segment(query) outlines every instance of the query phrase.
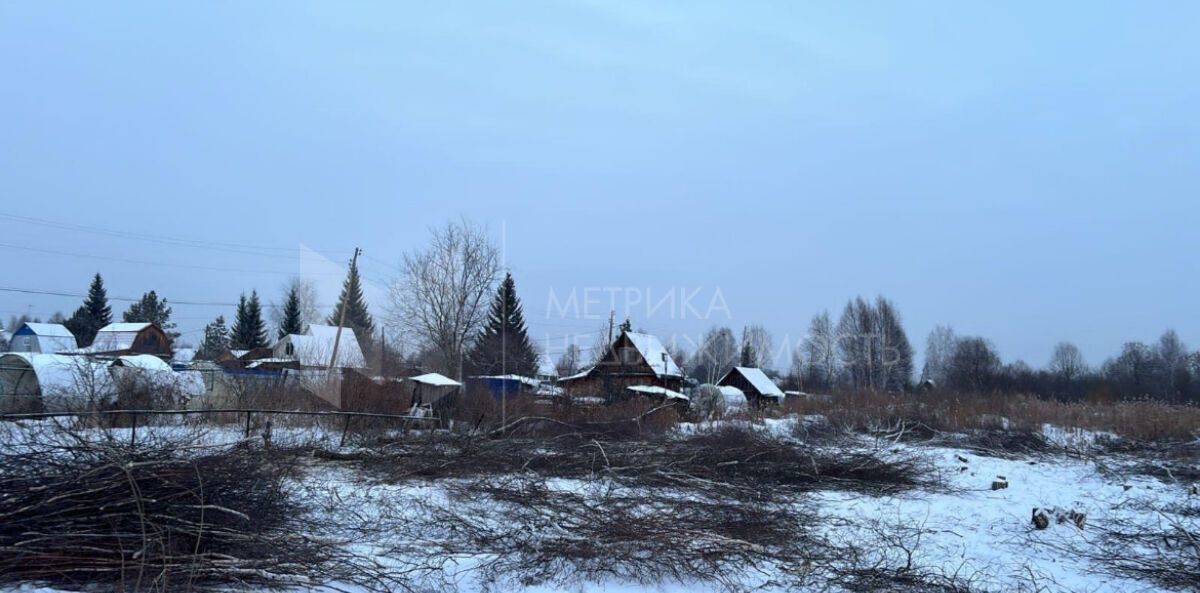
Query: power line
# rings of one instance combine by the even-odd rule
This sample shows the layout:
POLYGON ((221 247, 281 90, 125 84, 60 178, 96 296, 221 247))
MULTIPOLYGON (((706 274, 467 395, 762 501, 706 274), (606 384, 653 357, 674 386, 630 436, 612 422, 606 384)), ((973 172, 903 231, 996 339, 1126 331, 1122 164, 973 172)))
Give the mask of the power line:
MULTIPOLYGON (((80 253, 52 250, 0 243, 0 248, 12 249, 45 254, 93 259, 145 265, 213 271, 258 274, 297 275, 297 272, 289 272, 265 270, 254 270, 185 264, 162 262, 80 253)), ((323 275, 330 275, 333 273, 326 273, 323 275)))
MULTIPOLYGON (((256 245, 181 238, 118 230, 6 213, 0 213, 1 219, 65 230, 103 235, 112 237, 145 241, 169 245, 269 257, 293 258, 283 252, 299 252, 300 248, 256 245)), ((331 253, 346 254, 347 250, 332 250, 331 253)))
MULTIPOLYGON (((77 298, 86 298, 87 294, 62 291, 43 290, 12 287, 0 287, 0 292, 4 292, 77 298)), ((227 302, 204 301, 172 300, 166 299, 169 306, 181 305, 188 306, 237 307, 239 303, 227 302)), ((140 302, 142 298, 136 298, 113 296, 108 296, 107 300, 122 302, 140 302)), ((265 303, 261 307, 268 308, 278 308, 283 306, 265 303)), ((316 305, 320 307, 328 307, 333 305, 316 305)))

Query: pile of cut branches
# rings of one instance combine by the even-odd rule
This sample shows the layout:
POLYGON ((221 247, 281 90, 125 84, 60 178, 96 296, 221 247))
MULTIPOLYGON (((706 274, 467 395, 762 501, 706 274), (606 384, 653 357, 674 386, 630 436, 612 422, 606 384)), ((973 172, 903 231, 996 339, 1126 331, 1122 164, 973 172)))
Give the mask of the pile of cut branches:
POLYGON ((660 437, 643 440, 602 440, 564 436, 546 439, 491 439, 476 437, 448 437, 430 442, 405 442, 361 452, 358 461, 385 481, 396 482, 413 479, 472 478, 516 473, 551 478, 587 479, 600 476, 630 487, 658 487, 686 490, 729 499, 753 501, 818 489, 839 489, 874 494, 891 494, 914 488, 937 488, 938 479, 930 464, 917 454, 813 447, 791 440, 774 438, 746 428, 731 428, 682 438, 660 437))
POLYGON ((134 447, 114 439, 90 439, 65 430, 45 432, 43 439, 0 448, 0 583, 41 583, 61 587, 105 587, 128 591, 170 591, 234 585, 289 586, 307 585, 342 576, 332 562, 338 553, 333 545, 306 537, 305 512, 284 487, 294 468, 289 462, 244 443, 232 446, 203 446, 180 442, 147 443, 134 447))

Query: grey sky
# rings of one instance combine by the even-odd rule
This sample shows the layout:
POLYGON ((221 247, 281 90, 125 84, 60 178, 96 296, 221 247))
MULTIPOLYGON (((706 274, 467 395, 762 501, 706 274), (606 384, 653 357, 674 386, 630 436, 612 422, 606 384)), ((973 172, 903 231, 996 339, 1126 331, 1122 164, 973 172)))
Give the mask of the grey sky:
MULTIPOLYGON (((634 324, 656 333, 697 335, 710 324, 766 324, 778 339, 799 337, 814 312, 839 309, 850 296, 885 294, 897 302, 917 346, 936 322, 994 339, 1004 357, 1043 364, 1056 340, 1074 339, 1095 364, 1129 339, 1151 340, 1169 326, 1194 343, 1200 340, 1196 311, 1200 168, 1200 11, 1195 3, 1005 2, 830 3, 828 8, 801 8, 792 3, 603 2, 415 3, 243 3, 82 5, 29 2, 0 4, 0 214, 206 242, 204 248, 0 219, 0 286, 82 292, 92 272, 103 272, 113 296, 136 296, 152 288, 174 301, 227 302, 254 287, 272 299, 286 276, 299 270, 302 243, 341 265, 356 244, 364 248, 367 279, 383 283, 401 253, 423 244, 427 228, 464 214, 505 235, 505 251, 534 330, 541 337, 594 331, 598 320, 561 317, 547 299, 617 287, 659 301, 670 292, 696 293, 702 314, 719 290, 727 310, 707 319, 634 307, 634 324)), ((0 314, 70 312, 79 299, 0 292, 0 314)), ((179 305, 174 312, 189 333, 231 307, 179 305)), ((341 272, 306 266, 337 284, 341 272)))

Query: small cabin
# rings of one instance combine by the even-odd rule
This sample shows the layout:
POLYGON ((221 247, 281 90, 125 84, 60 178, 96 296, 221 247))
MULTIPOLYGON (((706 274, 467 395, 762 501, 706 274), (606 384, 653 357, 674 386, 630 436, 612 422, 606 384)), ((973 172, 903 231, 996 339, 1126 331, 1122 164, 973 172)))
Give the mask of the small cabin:
POLYGON ((338 327, 314 324, 303 334, 290 334, 280 339, 272 348, 272 357, 276 359, 289 359, 297 361, 302 369, 327 369, 333 355, 335 341, 337 344, 337 359, 333 366, 342 369, 365 369, 367 365, 357 337, 353 328, 342 327, 340 340, 337 336, 338 327))
POLYGON ((116 356, 144 354, 156 356, 165 360, 171 360, 173 353, 170 339, 162 329, 155 324, 146 322, 124 322, 110 324, 100 329, 88 351, 93 354, 116 356))
POLYGON ((769 404, 779 404, 783 402, 785 394, 761 369, 752 367, 734 367, 716 384, 720 387, 732 387, 741 391, 745 396, 747 403, 752 406, 759 407, 769 404))
POLYGON ((9 352, 24 352, 50 354, 70 352, 75 351, 78 347, 75 336, 63 324, 35 323, 24 323, 13 335, 9 344, 9 352))
POLYGON ((628 397, 630 393, 629 388, 634 386, 655 387, 675 393, 681 392, 683 384, 683 372, 657 337, 649 334, 623 330, 596 365, 577 374, 560 379, 558 383, 570 396, 595 397, 604 397, 610 402, 628 397))

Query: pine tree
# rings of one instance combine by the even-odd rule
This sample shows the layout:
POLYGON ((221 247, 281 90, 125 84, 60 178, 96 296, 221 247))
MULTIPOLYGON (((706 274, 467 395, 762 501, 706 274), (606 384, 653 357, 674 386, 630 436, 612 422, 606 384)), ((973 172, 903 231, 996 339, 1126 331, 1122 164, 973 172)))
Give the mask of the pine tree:
POLYGON ((172 344, 181 334, 175 331, 175 325, 170 319, 172 309, 168 306, 167 299, 160 299, 154 290, 144 294, 140 301, 132 303, 129 308, 123 315, 123 321, 131 323, 138 322, 155 324, 165 332, 172 344))
POLYGON ((294 285, 289 287, 282 311, 278 329, 278 338, 282 338, 290 334, 302 334, 305 330, 302 315, 300 297, 297 289, 294 285))
POLYGON ((97 273, 92 280, 87 296, 82 304, 64 324, 75 336, 80 347, 90 346, 99 330, 112 322, 112 311, 109 304, 101 275, 97 273))
POLYGON ((513 278, 509 273, 501 284, 493 301, 485 327, 476 341, 469 358, 471 369, 478 374, 515 374, 532 377, 537 374, 539 357, 528 334, 523 315, 523 308, 516 294, 513 278))
POLYGON ((343 289, 337 303, 328 320, 328 324, 334 326, 339 325, 343 305, 345 305, 345 326, 353 329, 360 341, 370 340, 374 332, 374 325, 372 317, 368 310, 367 304, 363 295, 360 278, 356 264, 352 263, 343 285, 343 289))
POLYGON ((248 299, 243 293, 240 298, 235 320, 230 339, 230 348, 240 350, 247 350, 267 346, 267 332, 259 299, 255 290, 248 299))
POLYGON ((211 360, 225 350, 229 349, 230 345, 230 333, 223 316, 218 316, 214 321, 206 326, 204 330, 204 337, 196 352, 196 358, 202 360, 211 360))

